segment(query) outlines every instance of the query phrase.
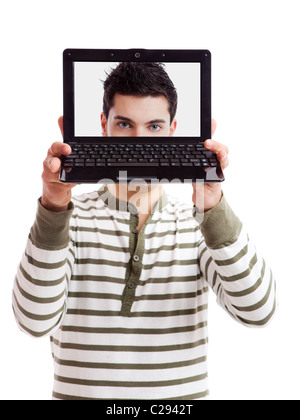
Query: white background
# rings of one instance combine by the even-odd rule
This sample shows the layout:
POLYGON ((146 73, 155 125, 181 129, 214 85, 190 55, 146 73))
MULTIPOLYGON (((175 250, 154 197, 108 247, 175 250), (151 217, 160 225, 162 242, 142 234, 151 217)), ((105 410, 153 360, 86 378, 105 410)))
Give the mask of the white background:
MULTIPOLYGON (((299 269, 299 211, 298 186, 300 69, 299 56, 299 2, 291 0, 211 1, 191 0, 185 2, 174 0, 131 1, 69 0, 54 1, 21 0, 0 3, 1 57, 0 76, 1 130, 1 270, 0 317, 1 336, 0 357, 0 399, 51 399, 52 367, 49 339, 33 339, 20 332, 15 324, 11 308, 11 292, 14 275, 24 249, 28 233, 34 218, 37 199, 41 193, 42 162, 51 143, 61 138, 56 119, 62 114, 62 51, 66 48, 174 48, 208 49, 212 51, 213 115, 219 125, 214 138, 230 147, 230 165, 227 170, 224 191, 232 207, 246 225, 249 233, 273 270, 276 277, 280 307, 272 323, 264 329, 248 329, 236 323, 218 307, 212 294, 210 305, 210 336, 209 357, 210 399, 300 399, 300 355, 299 304, 300 288, 299 269)), ((192 191, 185 186, 185 190, 177 188, 172 191, 189 199, 192 191)), ((77 192, 92 190, 94 186, 79 186, 77 192)))
MULTIPOLYGON (((75 62, 74 79, 74 93, 75 99, 74 103, 75 119, 75 136, 93 136, 98 137, 102 135, 100 116, 103 109, 103 95, 104 93, 102 81, 106 80, 107 76, 119 63, 91 62, 75 62)), ((178 102, 176 115, 177 127, 174 136, 192 136, 199 137, 201 124, 200 113, 200 63, 165 63, 164 69, 168 74, 176 89, 178 97, 178 102)))

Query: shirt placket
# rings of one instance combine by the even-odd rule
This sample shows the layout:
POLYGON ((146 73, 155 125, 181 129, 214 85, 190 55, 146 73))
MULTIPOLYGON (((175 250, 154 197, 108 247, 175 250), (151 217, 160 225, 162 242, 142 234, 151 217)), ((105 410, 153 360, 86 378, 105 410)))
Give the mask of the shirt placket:
POLYGON ((130 316, 133 303, 135 299, 136 294, 136 290, 140 277, 142 269, 142 262, 144 251, 144 245, 145 241, 144 236, 144 230, 143 228, 139 234, 137 228, 139 222, 139 218, 137 214, 130 214, 130 235, 129 242, 130 258, 126 272, 125 281, 125 285, 122 297, 121 316, 130 316))

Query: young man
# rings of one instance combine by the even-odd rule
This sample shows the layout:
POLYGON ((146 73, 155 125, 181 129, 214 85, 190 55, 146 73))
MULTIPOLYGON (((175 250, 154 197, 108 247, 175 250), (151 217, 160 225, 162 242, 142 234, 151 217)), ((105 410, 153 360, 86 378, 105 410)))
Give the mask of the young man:
MULTIPOLYGON (((71 152, 69 145, 56 142, 52 145, 44 162, 42 197, 38 202, 36 219, 31 229, 24 255, 15 278, 13 306, 17 322, 22 330, 35 337, 50 336, 55 368, 53 399, 201 399, 207 397, 207 315, 208 287, 212 288, 220 305, 237 321, 247 326, 265 326, 273 316, 275 309, 275 285, 271 272, 247 235, 241 222, 232 211, 223 195, 219 184, 195 186, 192 199, 194 205, 168 197, 159 185, 148 187, 139 193, 139 204, 131 204, 134 192, 126 185, 108 185, 93 193, 71 198, 72 185, 59 183, 60 156, 71 152), (203 203, 202 208, 194 209, 199 202, 203 203)), ((120 67, 107 79, 103 113, 101 117, 103 136, 126 132, 137 135, 163 130, 172 135, 176 126, 174 106, 163 68, 156 68, 155 86, 144 77, 144 66, 139 67, 120 67), (133 86, 120 83, 127 79, 136 81, 133 86)), ((223 169, 228 166, 227 147, 212 140, 207 140, 205 146, 216 153, 223 169)), ((63 131, 61 117, 58 124, 63 131)))

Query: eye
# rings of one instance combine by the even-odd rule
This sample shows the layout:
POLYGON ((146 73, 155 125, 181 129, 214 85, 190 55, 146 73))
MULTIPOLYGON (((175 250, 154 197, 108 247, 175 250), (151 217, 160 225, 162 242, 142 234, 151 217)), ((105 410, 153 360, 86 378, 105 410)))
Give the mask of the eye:
POLYGON ((158 125, 155 124, 150 126, 150 130, 154 131, 158 131, 162 128, 158 125))
POLYGON ((130 128, 130 127, 129 123, 125 122, 121 122, 116 125, 120 127, 121 128, 125 128, 123 129, 129 128, 130 128))

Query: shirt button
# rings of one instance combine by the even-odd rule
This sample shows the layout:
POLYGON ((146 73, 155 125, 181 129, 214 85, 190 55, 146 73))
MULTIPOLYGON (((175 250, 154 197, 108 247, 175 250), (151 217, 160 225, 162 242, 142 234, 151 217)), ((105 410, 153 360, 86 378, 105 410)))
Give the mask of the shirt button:
POLYGON ((135 234, 139 232, 138 231, 137 229, 133 229, 132 232, 133 233, 135 234))
POLYGON ((136 286, 135 285, 133 282, 129 282, 128 285, 129 288, 132 289, 136 286))
POLYGON ((136 262, 140 261, 138 260, 140 259, 138 255, 134 255, 133 258, 134 261, 136 262))

